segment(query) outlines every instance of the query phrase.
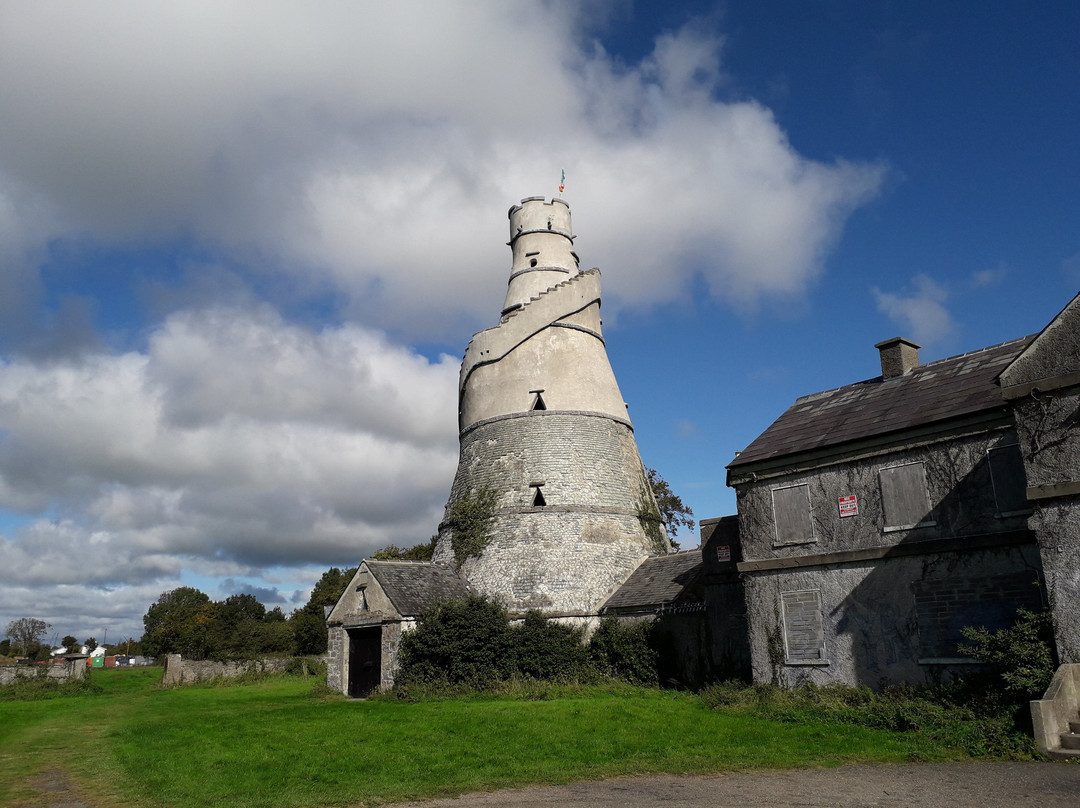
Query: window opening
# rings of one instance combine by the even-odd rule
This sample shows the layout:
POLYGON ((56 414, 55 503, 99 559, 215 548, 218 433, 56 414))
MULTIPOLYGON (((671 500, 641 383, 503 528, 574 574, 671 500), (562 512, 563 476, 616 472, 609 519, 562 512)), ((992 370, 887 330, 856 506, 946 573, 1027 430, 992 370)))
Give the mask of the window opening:
POLYGON ((990 449, 987 454, 998 515, 1008 515, 1025 512, 1029 509, 1026 492, 1026 477, 1019 445, 1012 444, 990 449))
POLYGON ((536 394, 535 397, 530 410, 537 411, 547 410, 546 404, 542 396, 543 390, 534 390, 529 392, 536 394))
POLYGON ((921 461, 898 466, 879 469, 879 479, 885 520, 884 525, 885 529, 902 529, 934 525, 929 500, 924 465, 921 461))
POLYGON ((546 500, 543 495, 542 490, 539 486, 536 486, 532 504, 533 507, 543 507, 547 505, 546 500))
POLYGON ((819 663, 826 661, 823 617, 819 590, 804 590, 781 593, 781 599, 786 664, 819 663))
POLYGON ((772 490, 776 544, 779 545, 811 542, 815 541, 808 488, 806 484, 772 490))

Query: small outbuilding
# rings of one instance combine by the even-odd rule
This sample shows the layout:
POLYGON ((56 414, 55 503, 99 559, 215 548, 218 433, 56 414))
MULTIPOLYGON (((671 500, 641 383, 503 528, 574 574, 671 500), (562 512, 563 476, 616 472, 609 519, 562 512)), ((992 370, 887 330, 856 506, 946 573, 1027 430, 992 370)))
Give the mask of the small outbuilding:
POLYGON ((398 652, 401 634, 414 626, 418 615, 441 601, 469 596, 473 590, 451 567, 427 562, 367 559, 361 563, 343 594, 328 616, 328 686, 356 698, 365 697, 373 691, 392 686, 398 665, 398 652))

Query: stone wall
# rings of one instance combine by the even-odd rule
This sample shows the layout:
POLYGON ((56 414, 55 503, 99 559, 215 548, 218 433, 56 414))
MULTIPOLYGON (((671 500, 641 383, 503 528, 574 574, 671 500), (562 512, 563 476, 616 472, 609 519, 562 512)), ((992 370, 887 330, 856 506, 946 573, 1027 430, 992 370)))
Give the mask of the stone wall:
POLYGON ((225 662, 205 660, 183 660, 180 654, 168 654, 165 659, 162 685, 166 687, 225 678, 235 678, 249 673, 272 674, 282 674, 294 662, 294 658, 279 658, 225 662))
POLYGON ((1015 429, 1004 426, 991 430, 955 436, 922 445, 910 446, 809 470, 752 481, 735 481, 744 559, 749 560, 795 558, 811 554, 886 547, 913 541, 1026 529, 1026 514, 999 510, 987 452, 1018 443, 1015 429), (879 474, 880 470, 914 463, 923 463, 929 509, 920 519, 920 526, 906 529, 887 528, 879 474), (813 532, 805 541, 785 542, 777 536, 773 491, 806 484, 813 532), (852 516, 840 516, 838 499, 855 494, 859 513, 852 516))
POLYGON ((960 627, 968 625, 999 629, 1010 622, 1018 606, 1039 607, 1040 558, 1034 544, 970 552, 929 554, 864 563, 837 564, 806 568, 760 571, 747 578, 745 589, 750 622, 750 641, 754 680, 790 686, 836 682, 874 687, 900 682, 929 683, 969 662, 956 648, 960 627), (807 639, 793 622, 785 594, 812 596, 819 607, 822 652, 819 658, 794 653, 798 641, 807 639))
POLYGON ((824 466, 758 479, 748 475, 736 481, 743 559, 738 568, 744 575, 754 680, 789 685, 835 681, 876 687, 893 682, 926 683, 966 662, 957 648, 962 625, 983 625, 994 630, 1009 625, 1019 606, 1038 607, 1042 601, 1042 567, 1034 534, 1029 528, 1016 432, 1006 423, 968 427, 920 444, 898 446, 824 466), (920 468, 908 502, 923 501, 900 526, 890 523, 884 476, 896 468, 920 468), (839 498, 856 496, 857 514, 841 515, 839 498), (787 530, 777 523, 792 520, 808 507, 808 519, 787 530), (1008 452, 1012 476, 1001 474, 1003 452, 1008 452))
MULTIPOLYGON (((662 532, 656 542, 648 536, 639 517, 643 495, 652 498, 630 426, 600 415, 547 411, 533 412, 480 424, 462 437, 460 465, 451 491, 451 502, 487 486, 498 493, 498 503, 490 531, 491 541, 480 557, 466 560, 461 573, 479 592, 499 598, 513 613, 537 607, 550 615, 593 614, 647 556, 668 551, 670 546, 662 532), (537 483, 541 483, 545 505, 533 507, 537 483)), ((452 530, 443 524, 434 560, 453 563, 452 530)))
POLYGON ((22 665, 0 666, 0 686, 12 684, 18 680, 37 677, 43 677, 58 682, 74 681, 84 679, 86 670, 86 658, 82 658, 74 660, 68 660, 61 664, 29 665, 22 665))

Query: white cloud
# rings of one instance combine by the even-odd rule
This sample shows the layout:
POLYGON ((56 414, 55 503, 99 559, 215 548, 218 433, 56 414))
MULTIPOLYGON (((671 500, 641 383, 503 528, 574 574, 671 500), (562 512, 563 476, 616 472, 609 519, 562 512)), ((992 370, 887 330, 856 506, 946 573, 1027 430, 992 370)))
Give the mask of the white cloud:
MULTIPOLYGON (((46 237, 82 234, 109 242, 187 235, 263 270, 286 272, 342 292, 352 315, 406 335, 445 335, 461 312, 487 318, 508 260, 501 245, 505 209, 523 195, 553 191, 561 169, 566 168, 585 261, 606 265, 609 300, 639 304, 677 296, 689 272, 702 271, 715 294, 745 302, 763 295, 798 293, 811 281, 851 210, 875 194, 883 177, 880 165, 811 162, 796 154, 769 110, 754 102, 725 103, 714 98, 722 79, 719 37, 692 27, 659 37, 654 53, 638 65, 622 65, 576 31, 580 21, 568 7, 531 3, 467 4, 206 3, 156 4, 114 2, 85 7, 47 3, 0 7, 0 116, 6 123, 0 154, 0 186, 17 181, 54 222, 46 237)), ((26 217, 9 209, 6 227, 17 230, 26 217)))
POLYGON ((850 212, 877 194, 885 170, 881 165, 806 160, 796 152, 770 110, 752 100, 722 101, 721 37, 701 27, 664 34, 641 63, 624 64, 590 38, 599 10, 567 3, 475 3, 187 2, 16 3, 0 1, 0 327, 23 337, 22 356, 54 356, 52 360, 0 359, 0 507, 36 519, 0 538, 1 616, 19 617, 32 587, 49 616, 67 611, 88 623, 125 607, 140 615, 159 592, 191 575, 251 582, 275 566, 308 580, 319 565, 354 561, 381 544, 424 541, 438 521, 454 472, 457 357, 430 362, 400 343, 431 337, 462 339, 476 323, 493 324, 507 279, 506 208, 523 196, 553 192, 564 168, 583 262, 605 270, 605 313, 680 297, 696 272, 715 295, 743 306, 765 296, 798 294, 813 282, 850 212), (193 244, 199 267, 180 267, 147 296, 172 316, 146 325, 146 348, 119 354, 101 348, 73 316, 33 353, 42 263, 58 244, 76 267, 80 251, 136 250, 175 242, 193 244), (331 295, 349 324, 317 331, 289 324, 257 297, 280 280, 291 295, 331 295))
POLYGON ((969 284, 975 289, 997 286, 1008 276, 1008 267, 1003 262, 992 268, 977 271, 973 273, 969 284))
POLYGON ((456 463, 455 405, 458 359, 444 356, 435 364, 367 329, 351 325, 314 332, 286 324, 269 311, 213 310, 173 314, 151 337, 147 353, 105 354, 44 366, 12 361, 0 365, 0 508, 51 514, 0 538, 0 586, 110 587, 176 580, 183 570, 214 577, 256 575, 266 566, 348 563, 391 541, 406 546, 425 540, 437 526, 456 463))
POLYGON ((878 310, 895 323, 905 329, 907 333, 901 335, 925 345, 940 341, 954 332, 955 326, 945 304, 948 298, 948 291, 928 276, 920 273, 912 279, 913 290, 906 290, 900 293, 886 293, 875 287, 871 290, 876 300, 878 310))

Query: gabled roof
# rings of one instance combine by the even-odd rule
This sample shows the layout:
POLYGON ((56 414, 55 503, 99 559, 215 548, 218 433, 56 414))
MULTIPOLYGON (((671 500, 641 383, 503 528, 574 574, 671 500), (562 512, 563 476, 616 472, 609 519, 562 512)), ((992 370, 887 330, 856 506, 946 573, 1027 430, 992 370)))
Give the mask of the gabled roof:
POLYGON ((880 436, 1005 406, 996 377, 1035 337, 1023 338, 918 366, 902 376, 884 380, 880 376, 850 385, 801 397, 727 466, 732 469, 785 456, 880 436))
POLYGON ((468 597, 471 593, 467 584, 451 568, 426 562, 390 560, 368 560, 364 563, 402 617, 416 616, 437 603, 447 599, 468 597))
POLYGON ((700 577, 703 566, 700 550, 692 550, 678 553, 647 558, 605 603, 601 611, 607 611, 658 606, 674 602, 700 577))

